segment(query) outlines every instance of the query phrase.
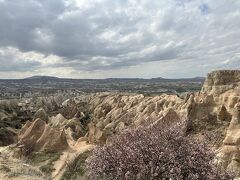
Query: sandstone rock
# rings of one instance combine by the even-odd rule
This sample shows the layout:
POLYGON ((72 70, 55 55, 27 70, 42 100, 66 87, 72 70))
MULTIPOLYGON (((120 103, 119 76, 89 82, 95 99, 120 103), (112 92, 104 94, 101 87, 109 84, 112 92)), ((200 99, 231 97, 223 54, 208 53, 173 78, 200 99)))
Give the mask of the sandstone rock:
POLYGON ((239 104, 236 104, 233 111, 232 116, 232 118, 226 134, 226 136, 223 142, 223 148, 222 146, 219 150, 218 157, 220 157, 220 161, 223 163, 224 167, 230 171, 232 171, 237 174, 240 175, 240 153, 239 149, 240 141, 240 108, 239 104))
POLYGON ((65 132, 62 130, 60 130, 52 128, 48 125, 42 120, 41 119, 37 119, 31 123, 27 123, 25 127, 23 127, 23 128, 19 135, 18 145, 24 145, 25 148, 30 149, 33 151, 57 151, 62 150, 68 148, 68 145, 65 132))
POLYGON ((88 134, 88 141, 91 143, 100 143, 104 142, 106 140, 104 136, 103 138, 103 133, 99 128, 95 127, 93 123, 89 123, 88 128, 89 129, 88 134), (101 141, 102 139, 102 142, 101 141))
POLYGON ((64 126, 67 122, 67 120, 63 115, 59 113, 60 114, 58 114, 54 117, 55 116, 51 117, 50 117, 49 121, 49 125, 53 127, 60 127, 64 126))
POLYGON ((72 137, 75 141, 76 140, 80 137, 84 136, 85 134, 84 128, 78 118, 74 118, 69 120, 64 124, 65 125, 61 128, 65 129, 70 128, 72 131, 72 137))
POLYGON ((232 117, 230 113, 229 113, 224 105, 223 104, 220 108, 219 113, 218 111, 217 119, 220 121, 230 121, 232 117))
POLYGON ((72 106, 76 105, 75 101, 72 99, 69 99, 65 100, 62 104, 63 107, 72 106))
POLYGON ((125 126, 124 122, 119 122, 116 128, 114 129, 118 132, 122 132, 125 128, 125 126))
POLYGON ((158 120, 152 123, 154 124, 151 125, 155 126, 155 125, 159 126, 163 126, 163 127, 167 125, 171 126, 172 125, 176 123, 180 122, 181 119, 180 118, 176 112, 171 108, 169 109, 165 112, 163 113, 162 117, 158 120))
POLYGON ((214 71, 210 73, 209 73, 203 86, 202 92, 203 91, 209 93, 218 93, 216 94, 222 93, 228 90, 237 88, 238 90, 240 86, 240 70, 220 70, 218 71, 214 71))
POLYGON ((34 115, 34 119, 38 119, 39 118, 46 122, 48 122, 48 116, 46 112, 43 108, 40 108, 34 115))
POLYGON ((207 78, 203 86, 212 86, 227 85, 231 85, 235 83, 239 83, 240 81, 240 70, 217 70, 219 71, 214 71, 208 74, 207 78))
MULTIPOLYGON (((34 102, 36 102, 36 105, 34 105, 37 109, 42 108, 46 110, 47 112, 51 112, 57 110, 61 107, 61 102, 63 101, 63 97, 59 96, 50 96, 46 97, 39 97, 35 100, 34 101, 32 100, 34 102)), ((30 100, 29 105, 31 102, 30 100)))

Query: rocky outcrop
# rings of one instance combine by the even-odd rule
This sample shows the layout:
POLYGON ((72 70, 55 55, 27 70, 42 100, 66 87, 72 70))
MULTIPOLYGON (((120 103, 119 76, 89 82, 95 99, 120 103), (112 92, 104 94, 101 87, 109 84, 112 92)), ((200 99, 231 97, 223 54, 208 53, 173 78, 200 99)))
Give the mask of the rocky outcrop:
POLYGON ((49 124, 51 127, 63 129, 67 130, 68 133, 67 133, 71 139, 77 140, 80 137, 84 136, 86 132, 84 132, 84 128, 82 124, 81 123, 80 118, 74 117, 72 119, 68 119, 64 118, 62 114, 58 114, 58 115, 52 117, 51 116, 49 120, 49 124))
POLYGON ((60 113, 55 116, 50 117, 49 121, 49 125, 53 127, 58 127, 59 128, 63 126, 67 123, 67 119, 61 114, 60 113))
POLYGON ((34 115, 33 119, 34 118, 35 119, 39 119, 37 118, 44 120, 42 121, 48 122, 48 116, 46 112, 43 108, 40 108, 34 115))
POLYGON ((235 106, 240 100, 240 70, 222 70, 220 71, 214 71, 209 73, 203 86, 202 91, 194 95, 195 106, 192 111, 191 115, 191 119, 196 122, 196 127, 209 126, 209 123, 213 125, 212 128, 220 126, 226 128, 232 117, 232 112, 235 106), (205 124, 202 122, 208 122, 205 124))
POLYGON ((191 114, 191 110, 194 106, 195 101, 193 100, 194 95, 188 96, 184 99, 181 98, 176 95, 168 95, 164 94, 157 96, 152 97, 136 94, 121 94, 98 94, 89 98, 88 102, 89 106, 89 110, 92 114, 91 115, 91 122, 88 127, 89 128, 88 135, 90 142, 105 142, 109 136, 119 133, 123 130, 129 127, 135 128, 143 124, 153 124, 157 122, 161 122, 161 119, 167 119, 171 121, 183 119, 185 120, 191 114))
POLYGON ((210 73, 209 73, 203 86, 202 91, 204 91, 209 94, 210 93, 222 93, 227 91, 230 90, 238 89, 239 91, 240 85, 240 70, 221 70, 217 71, 214 71, 210 73))
POLYGON ((18 145, 23 145, 27 150, 36 151, 59 151, 68 148, 68 145, 66 135, 64 131, 65 130, 61 130, 50 127, 46 122, 40 119, 36 119, 36 120, 31 123, 32 122, 27 122, 23 128, 21 130, 18 137, 18 145))
POLYGON ((229 113, 224 105, 222 105, 219 109, 219 111, 217 115, 217 119, 220 121, 230 121, 232 119, 232 115, 229 113))
POLYGON ((218 154, 219 162, 217 163, 221 163, 224 167, 230 171, 234 171, 238 175, 240 175, 240 152, 239 148, 240 144, 240 103, 239 103, 235 105, 232 115, 232 118, 229 127, 228 127, 225 139, 224 139, 222 147, 218 150, 218 154))
POLYGON ((33 99, 30 101, 35 103, 35 105, 31 105, 34 107, 38 109, 43 108, 45 111, 50 112, 58 110, 60 107, 61 109, 61 105, 64 100, 64 97, 60 95, 58 96, 53 96, 43 97, 39 97, 35 99, 33 99))
POLYGON ((199 102, 203 98, 208 96, 212 96, 211 103, 212 105, 207 107, 211 109, 211 114, 217 114, 217 119, 223 128, 221 132, 224 137, 221 145, 217 152, 218 152, 217 159, 217 163, 230 171, 232 171, 238 175, 240 175, 240 153, 239 149, 240 141, 240 70, 223 70, 219 71, 214 71, 208 74, 208 76, 204 84, 201 93, 197 98, 199 102))
POLYGON ((230 85, 230 86, 236 83, 238 84, 240 81, 240 70, 217 70, 219 71, 214 71, 208 74, 206 81, 205 81, 203 86, 205 87, 206 86, 223 86, 230 85))
POLYGON ((11 144, 15 142, 16 142, 17 136, 16 129, 17 129, 21 128, 22 124, 24 124, 30 117, 30 116, 27 111, 22 111, 18 104, 19 103, 15 100, 0 100, 0 146, 3 146, 11 144))

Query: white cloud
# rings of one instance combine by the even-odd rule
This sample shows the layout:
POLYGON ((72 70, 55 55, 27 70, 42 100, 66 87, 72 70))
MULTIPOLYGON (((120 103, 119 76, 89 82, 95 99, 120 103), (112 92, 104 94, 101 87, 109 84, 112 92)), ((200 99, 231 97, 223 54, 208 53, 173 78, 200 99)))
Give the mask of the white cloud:
POLYGON ((238 40, 240 36, 240 2, 235 0, 224 0, 220 1, 208 0, 169 0, 165 1, 133 0, 90 0, 86 1, 68 0, 26 0, 24 5, 17 0, 5 1, 0 0, 0 11, 0 53, 0 62, 5 63, 7 58, 11 65, 7 66, 4 71, 21 72, 27 71, 34 74, 38 71, 47 74, 57 74, 66 69, 62 76, 83 77, 111 77, 116 76, 123 77, 135 75, 141 77, 166 76, 176 77, 183 76, 205 75, 210 70, 222 68, 238 68, 240 64, 239 60, 240 44, 238 40))

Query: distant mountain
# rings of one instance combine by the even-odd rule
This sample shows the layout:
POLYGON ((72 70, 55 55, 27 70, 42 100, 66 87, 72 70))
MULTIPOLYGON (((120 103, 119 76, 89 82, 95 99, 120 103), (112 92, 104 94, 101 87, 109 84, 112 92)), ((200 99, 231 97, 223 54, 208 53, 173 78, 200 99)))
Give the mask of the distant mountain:
POLYGON ((25 80, 37 80, 39 81, 44 80, 42 81, 51 80, 81 80, 88 80, 105 81, 109 82, 114 81, 134 81, 141 82, 149 81, 166 82, 185 81, 192 82, 203 82, 205 79, 205 77, 199 77, 187 78, 171 79, 160 77, 148 79, 140 78, 116 78, 98 79, 78 79, 60 78, 52 76, 43 76, 35 75, 37 76, 33 76, 22 79, 25 80))
POLYGON ((180 81, 195 82, 203 82, 205 79, 205 77, 200 77, 186 78, 171 79, 159 77, 157 78, 152 78, 151 80, 163 82, 167 82, 171 81, 175 82, 173 81, 180 81))
POLYGON ((58 77, 50 76, 41 76, 35 75, 37 76, 33 76, 25 78, 23 79, 27 80, 55 80, 60 79, 58 77))
POLYGON ((207 77, 202 77, 196 76, 198 77, 191 78, 194 79, 205 80, 206 78, 207 77))

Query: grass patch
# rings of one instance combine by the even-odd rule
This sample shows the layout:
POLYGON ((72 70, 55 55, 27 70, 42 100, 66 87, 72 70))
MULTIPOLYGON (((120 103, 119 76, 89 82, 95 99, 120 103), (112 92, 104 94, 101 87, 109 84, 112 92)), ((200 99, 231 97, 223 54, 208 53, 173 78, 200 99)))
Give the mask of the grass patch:
POLYGON ((60 152, 38 152, 31 154, 29 157, 30 162, 34 164, 38 164, 49 160, 50 161, 54 162, 54 161, 58 160, 61 154, 60 152))
POLYGON ((44 174, 50 174, 56 169, 53 168, 53 164, 45 164, 47 165, 40 166, 39 170, 40 169, 44 174))
POLYGON ((23 168, 24 169, 20 169, 16 171, 10 172, 7 174, 8 179, 9 178, 13 178, 21 176, 37 177, 42 177, 42 174, 39 170, 23 168))
POLYGON ((18 176, 22 175, 22 173, 16 172, 12 172, 8 174, 7 177, 10 178, 18 177, 18 176))
POLYGON ((64 173, 61 179, 62 180, 72 180, 70 179, 74 180, 80 178, 78 177, 83 177, 85 174, 85 162, 88 157, 89 157, 91 152, 89 151, 87 151, 81 154, 72 161, 67 163, 67 169, 64 173))
POLYGON ((38 153, 34 153, 29 156, 29 160, 31 164, 37 165, 41 164, 41 166, 39 168, 43 173, 47 175, 51 173, 51 172, 55 170, 53 167, 55 161, 56 161, 60 158, 61 154, 60 152, 36 152, 38 153))

